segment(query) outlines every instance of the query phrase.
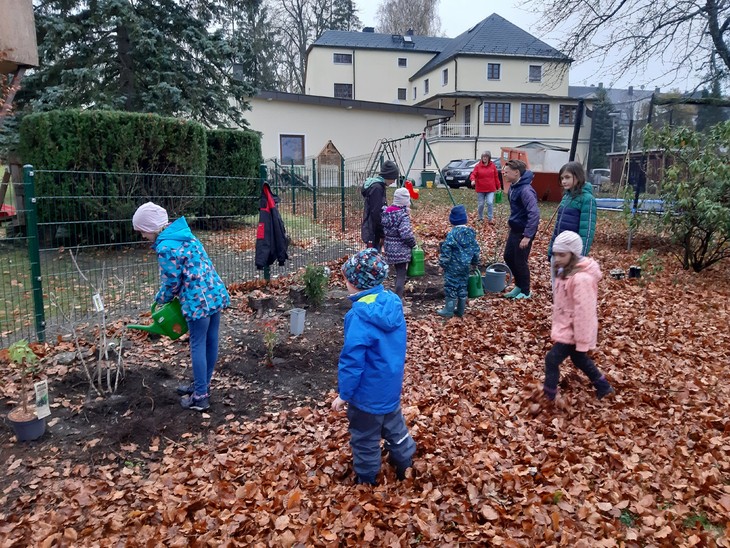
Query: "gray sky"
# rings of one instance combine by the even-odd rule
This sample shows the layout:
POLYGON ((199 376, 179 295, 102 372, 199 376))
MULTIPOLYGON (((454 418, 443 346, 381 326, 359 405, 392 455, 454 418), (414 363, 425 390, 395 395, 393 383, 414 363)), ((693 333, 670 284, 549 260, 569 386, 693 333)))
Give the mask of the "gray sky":
MULTIPOLYGON (((454 38, 493 13, 497 13, 506 19, 554 47, 558 47, 560 41, 554 36, 541 36, 536 29, 540 14, 534 11, 527 11, 523 6, 530 3, 526 0, 441 0, 439 10, 443 35, 454 38)), ((685 91, 694 81, 679 80, 672 76, 663 76, 664 70, 661 60, 654 60, 651 67, 641 67, 631 74, 627 74, 614 82, 608 71, 613 59, 606 59, 602 68, 597 62, 580 63, 576 61, 571 66, 570 85, 596 85, 601 82, 608 87, 626 88, 630 85, 652 89, 658 86, 664 91, 675 88, 685 91)), ((382 0, 355 0, 358 11, 358 15, 364 26, 377 26, 376 11, 382 0)))

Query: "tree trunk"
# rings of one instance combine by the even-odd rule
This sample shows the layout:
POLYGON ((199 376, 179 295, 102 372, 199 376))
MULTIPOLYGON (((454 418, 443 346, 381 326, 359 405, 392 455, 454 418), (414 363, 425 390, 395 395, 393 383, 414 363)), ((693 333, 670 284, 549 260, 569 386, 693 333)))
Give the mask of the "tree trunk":
POLYGON ((134 78, 134 71, 133 62, 130 53, 131 48, 129 34, 127 27, 121 24, 117 29, 117 37, 118 57, 120 68, 120 87, 121 93, 125 98, 124 111, 135 111, 136 94, 134 78))

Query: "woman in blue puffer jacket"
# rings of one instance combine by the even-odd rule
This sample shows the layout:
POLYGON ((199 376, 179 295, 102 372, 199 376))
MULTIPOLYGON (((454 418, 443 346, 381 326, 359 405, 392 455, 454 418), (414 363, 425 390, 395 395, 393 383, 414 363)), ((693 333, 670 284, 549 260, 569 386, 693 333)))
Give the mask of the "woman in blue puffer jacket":
POLYGON ((564 231, 571 231, 576 233, 580 236, 583 243, 582 256, 587 256, 590 250, 595 233, 597 214, 596 201, 593 195, 591 184, 587 182, 584 168, 579 162, 571 161, 562 166, 559 172, 560 182, 564 190, 563 197, 558 207, 556 221, 551 239, 548 248, 548 257, 552 260, 552 246, 557 236, 564 231))
POLYGON ((155 303, 165 304, 177 297, 179 301, 190 332, 189 340, 194 383, 181 385, 177 392, 182 395, 181 404, 183 408, 203 411, 209 408, 209 387, 218 354, 218 335, 222 309, 230 305, 230 296, 201 243, 192 233, 183 216, 168 225, 168 216, 165 209, 151 202, 147 202, 138 208, 133 217, 133 227, 146 239, 152 242, 157 255, 160 272, 161 286, 155 297, 155 303))
POLYGON ((385 236, 384 241, 384 254, 388 264, 393 266, 396 273, 396 279, 394 292, 403 300, 404 290, 408 264, 411 259, 411 249, 417 244, 413 232, 409 214, 410 204, 410 194, 406 188, 400 188, 395 191, 392 206, 384 207, 381 218, 385 236))

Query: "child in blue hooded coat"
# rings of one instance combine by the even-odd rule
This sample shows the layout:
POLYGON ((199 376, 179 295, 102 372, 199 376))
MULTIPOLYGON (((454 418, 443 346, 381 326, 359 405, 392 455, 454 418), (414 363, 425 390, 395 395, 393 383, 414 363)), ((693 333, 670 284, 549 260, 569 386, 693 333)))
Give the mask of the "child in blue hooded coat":
POLYGON ((230 305, 230 296, 201 243, 192 233, 184 217, 168 224, 167 210, 149 201, 139 207, 133 217, 133 227, 146 239, 152 242, 157 255, 160 272, 161 286, 155 297, 155 303, 165 304, 177 297, 188 325, 194 383, 181 385, 177 392, 182 395, 181 404, 183 408, 203 411, 209 408, 209 388, 218 353, 218 338, 221 310, 230 305))
POLYGON ((331 406, 334 411, 342 410, 346 403, 354 465, 358 483, 375 484, 381 465, 381 438, 385 439, 385 446, 389 453, 389 461, 395 468, 398 479, 404 479, 406 471, 411 465, 417 445, 409 433, 401 409, 401 398, 406 352, 406 324, 400 297, 384 289, 382 283, 388 275, 388 266, 375 248, 369 248, 350 257, 343 265, 342 270, 353 305, 345 317, 344 342, 338 365, 338 395, 331 406))
POLYGON ((450 318, 455 314, 459 317, 463 317, 468 293, 468 284, 470 271, 478 266, 480 257, 480 248, 476 240, 476 233, 474 229, 467 226, 467 214, 464 205, 458 205, 452 208, 449 218, 450 222, 454 226, 441 245, 439 263, 444 270, 444 282, 445 304, 444 308, 437 311, 440 316, 450 318))

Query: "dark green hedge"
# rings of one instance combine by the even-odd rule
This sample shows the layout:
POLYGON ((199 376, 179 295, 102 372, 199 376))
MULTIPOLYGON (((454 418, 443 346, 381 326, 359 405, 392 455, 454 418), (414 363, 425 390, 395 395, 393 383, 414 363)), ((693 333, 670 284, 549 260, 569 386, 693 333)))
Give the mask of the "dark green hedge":
POLYGON ((199 123, 156 115, 109 111, 60 110, 27 115, 20 126, 20 152, 23 163, 31 164, 39 170, 59 170, 67 173, 38 173, 36 177, 36 194, 41 197, 60 196, 82 196, 84 200, 54 200, 51 205, 45 200, 40 200, 39 219, 40 223, 58 223, 61 232, 77 243, 107 243, 123 241, 131 237, 131 223, 121 221, 131 218, 136 207, 147 200, 154 200, 167 209, 172 217, 199 206, 205 194, 205 172, 207 157, 205 128, 199 123), (95 223, 86 227, 83 221, 95 223))
POLYGON ((206 196, 213 199, 206 200, 207 206, 205 213, 209 215, 226 216, 248 214, 255 212, 258 207, 259 181, 259 166, 263 161, 260 137, 258 133, 246 130, 208 130, 207 135, 207 179, 206 196), (216 199, 214 198, 226 197, 226 199, 216 199))

